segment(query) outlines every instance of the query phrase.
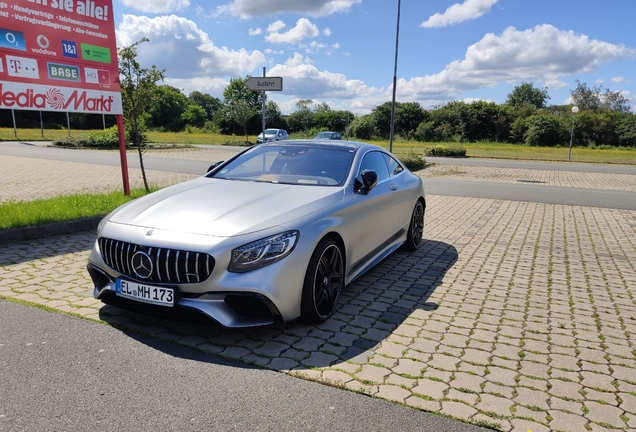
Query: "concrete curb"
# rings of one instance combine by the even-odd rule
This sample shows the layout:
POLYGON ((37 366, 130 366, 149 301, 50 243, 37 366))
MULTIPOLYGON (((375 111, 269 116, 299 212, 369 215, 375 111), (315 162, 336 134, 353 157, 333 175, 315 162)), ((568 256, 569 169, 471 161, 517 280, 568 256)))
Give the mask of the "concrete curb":
POLYGON ((64 234, 70 234, 83 231, 88 231, 96 229, 103 216, 68 221, 28 227, 18 228, 6 230, 0 230, 0 244, 3 244, 54 236, 64 234))

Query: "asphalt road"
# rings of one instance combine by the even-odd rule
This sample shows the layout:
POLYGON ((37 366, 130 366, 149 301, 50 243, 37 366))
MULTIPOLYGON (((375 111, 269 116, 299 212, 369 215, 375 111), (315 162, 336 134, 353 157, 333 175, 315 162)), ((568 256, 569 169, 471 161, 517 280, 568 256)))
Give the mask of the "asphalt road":
MULTIPOLYGON (((522 184, 515 184, 438 179, 425 179, 425 189, 427 194, 454 196, 573 205, 632 210, 636 210, 636 193, 630 192, 596 190, 522 184)), ((33 143, 1 142, 0 147, 0 154, 15 156, 68 161, 116 166, 120 166, 119 155, 113 152, 91 152, 45 147, 46 143, 33 143)), ((427 161, 447 164, 515 168, 607 173, 636 175, 636 166, 625 165, 575 164, 506 160, 438 158, 427 158, 427 161)), ((150 157, 146 155, 144 159, 145 168, 153 170, 203 175, 210 165, 210 161, 203 162, 150 157)), ((140 167, 137 153, 128 151, 127 158, 130 167, 140 167)), ((231 149, 232 147, 221 146, 222 149, 231 149)))
POLYGON ((328 431, 395 431, 476 432, 484 429, 363 395, 232 362, 200 351, 122 331, 108 326, 35 308, 0 300, 0 430, 15 431, 142 431, 204 430, 209 431, 296 431, 305 430, 328 431))

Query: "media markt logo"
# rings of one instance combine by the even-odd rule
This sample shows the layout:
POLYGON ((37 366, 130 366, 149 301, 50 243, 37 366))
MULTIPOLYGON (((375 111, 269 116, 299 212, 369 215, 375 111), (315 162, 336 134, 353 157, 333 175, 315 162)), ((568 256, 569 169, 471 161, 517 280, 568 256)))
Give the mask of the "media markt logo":
POLYGON ((81 82, 79 68, 78 66, 65 65, 53 63, 47 63, 48 75, 50 79, 64 80, 66 81, 81 82))
POLYGON ((81 43, 81 51, 83 60, 87 60, 105 63, 111 63, 110 49, 105 47, 97 46, 89 44, 81 43))
POLYGON ((64 93, 59 89, 50 87, 46 93, 38 92, 34 88, 29 88, 17 93, 3 88, 3 84, 0 80, 0 108, 7 108, 40 109, 51 108, 58 111, 69 110, 82 112, 111 113, 115 101, 112 95, 107 96, 103 94, 98 97, 89 97, 88 91, 77 90, 73 90, 70 94, 64 93))

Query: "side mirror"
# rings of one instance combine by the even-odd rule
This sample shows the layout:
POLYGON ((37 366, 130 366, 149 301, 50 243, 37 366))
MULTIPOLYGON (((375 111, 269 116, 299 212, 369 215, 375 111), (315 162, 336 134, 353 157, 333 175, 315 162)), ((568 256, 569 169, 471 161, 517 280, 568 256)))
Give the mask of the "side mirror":
POLYGON ((371 170, 366 170, 361 173, 362 183, 360 186, 360 182, 356 180, 356 191, 360 192, 366 195, 377 185, 379 177, 375 171, 371 170))
POLYGON ((208 173, 217 167, 221 165, 224 161, 220 161, 213 164, 208 168, 207 173, 208 173))

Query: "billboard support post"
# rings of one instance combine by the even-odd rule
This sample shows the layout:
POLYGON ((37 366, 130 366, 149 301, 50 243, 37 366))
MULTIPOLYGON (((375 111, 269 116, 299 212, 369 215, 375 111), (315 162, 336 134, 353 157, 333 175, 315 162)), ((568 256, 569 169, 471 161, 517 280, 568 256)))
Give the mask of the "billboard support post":
POLYGON ((14 136, 17 140, 17 131, 15 115, 13 108, 11 111, 12 112, 13 126, 14 132, 14 136))
POLYGON ((117 124, 118 130, 119 144, 120 156, 124 193, 126 196, 130 196, 130 190, 128 172, 126 153, 126 148, 125 133, 123 115, 116 115, 117 124))
POLYGON ((40 120, 41 128, 41 137, 44 138, 44 134, 43 121, 42 111, 39 111, 40 120))
POLYGON ((70 116, 68 111, 66 112, 67 120, 68 135, 69 137, 71 136, 70 121, 70 116))

